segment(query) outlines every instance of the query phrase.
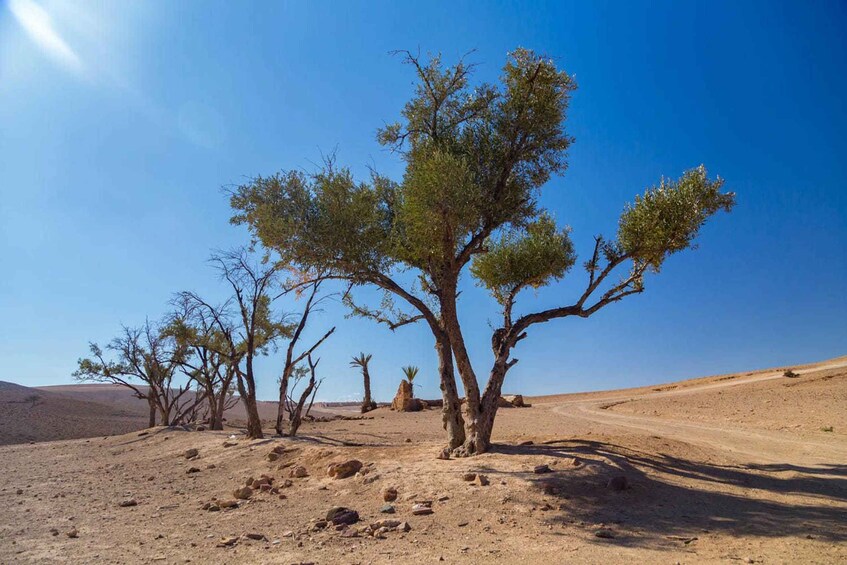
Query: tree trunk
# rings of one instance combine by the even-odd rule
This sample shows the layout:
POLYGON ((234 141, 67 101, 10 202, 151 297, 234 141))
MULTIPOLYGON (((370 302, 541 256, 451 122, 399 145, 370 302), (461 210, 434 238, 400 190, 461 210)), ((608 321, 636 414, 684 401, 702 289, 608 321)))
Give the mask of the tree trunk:
POLYGON ((301 395, 299 401, 290 414, 289 431, 289 437, 295 437, 302 421, 302 411, 305 403, 315 386, 315 379, 311 378, 308 385, 301 395))
POLYGON ((440 385, 443 400, 442 413, 442 423, 448 437, 448 447, 451 451, 462 445, 465 440, 464 422, 462 417, 461 408, 454 372, 452 350, 446 334, 436 338, 436 349, 439 361, 440 385))
POLYGON ((252 378, 249 374, 243 377, 239 373, 237 382, 238 389, 246 410, 248 419, 247 424, 247 436, 251 439, 263 439, 261 420, 258 413, 255 390, 255 384, 252 378))
POLYGON ((509 366, 505 357, 497 357, 491 371, 488 384, 479 404, 479 409, 473 416, 473 435, 469 434, 462 449, 466 455, 473 455, 486 452, 490 449, 494 423, 499 406, 499 402, 502 392, 502 385, 509 366))
POLYGON ((361 413, 365 413, 376 408, 376 406, 371 397, 371 393, 370 378, 368 370, 366 366, 363 369, 364 391, 364 397, 361 409, 361 413))
POLYGON ((156 426, 156 418, 157 408, 155 402, 148 395, 147 399, 149 410, 148 427, 151 428, 156 426))
POLYGON ((478 439, 485 431, 478 428, 482 424, 479 386, 465 345, 456 309, 456 281, 442 282, 441 311, 442 318, 465 392, 464 421, 464 444, 453 452, 459 456, 468 456, 483 452, 477 449, 483 445, 478 439))
POLYGON ((278 411, 275 427, 275 432, 281 436, 284 435, 285 406, 287 399, 287 391, 289 380, 289 369, 286 367, 280 379, 278 411))

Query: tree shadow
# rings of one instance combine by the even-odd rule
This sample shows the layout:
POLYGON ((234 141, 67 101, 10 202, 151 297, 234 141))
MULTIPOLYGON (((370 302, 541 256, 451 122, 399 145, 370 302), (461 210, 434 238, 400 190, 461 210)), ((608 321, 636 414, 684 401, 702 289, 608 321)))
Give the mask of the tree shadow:
POLYGON ((847 542, 847 464, 807 467, 792 465, 719 465, 640 451, 602 442, 570 440, 541 445, 521 446, 496 445, 493 451, 505 454, 539 455, 557 460, 552 473, 538 474, 532 472, 506 473, 520 476, 543 494, 548 505, 549 522, 563 524, 616 524, 622 530, 615 541, 621 545, 655 545, 656 536, 681 540, 712 532, 761 537, 806 536, 836 542, 847 542), (607 487, 608 479, 620 475, 627 476, 630 487, 618 493, 607 487), (802 501, 781 502, 784 496, 802 496, 802 501), (574 457, 581 463, 577 466, 573 465, 574 457))

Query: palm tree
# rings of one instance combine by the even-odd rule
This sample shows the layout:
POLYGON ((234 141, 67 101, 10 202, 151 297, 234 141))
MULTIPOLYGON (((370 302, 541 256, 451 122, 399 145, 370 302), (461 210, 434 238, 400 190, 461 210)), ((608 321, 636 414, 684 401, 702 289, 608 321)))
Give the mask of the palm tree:
POLYGON ((401 368, 402 369, 412 389, 412 396, 414 399, 413 384, 414 379, 419 372, 419 368, 415 366, 406 366, 401 368))
POLYGON ((350 363, 350 367, 357 367, 361 368, 364 382, 364 396, 360 412, 365 413, 378 407, 371 397, 370 378, 368 369, 368 365, 373 355, 362 352, 358 356, 354 356, 350 363))

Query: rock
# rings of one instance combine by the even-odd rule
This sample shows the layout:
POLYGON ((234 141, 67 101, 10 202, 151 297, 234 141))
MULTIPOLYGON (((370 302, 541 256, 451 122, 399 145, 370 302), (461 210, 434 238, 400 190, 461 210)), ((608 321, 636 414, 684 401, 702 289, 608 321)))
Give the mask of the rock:
POLYGON ((607 488, 611 490, 619 492, 625 490, 630 487, 626 476, 620 475, 610 478, 607 484, 607 488))
POLYGON ((234 545, 238 542, 239 538, 235 536, 227 536, 229 537, 224 537, 220 539, 217 545, 219 547, 230 547, 234 545))
POLYGON ((356 538, 360 536, 360 535, 357 529, 348 527, 341 531, 341 537, 348 538, 356 538))
POLYGON ((570 461, 571 466, 576 467, 578 467, 582 465, 583 464, 582 461, 575 457, 570 461))
POLYGON ((443 460, 449 460, 450 458, 450 452, 449 448, 444 447, 439 453, 437 457, 438 459, 443 460))
POLYGON ((443 495, 438 498, 438 502, 444 502, 450 499, 451 498, 447 495, 443 495))
POLYGON ((233 492, 233 496, 237 499, 242 500, 246 500, 250 498, 253 494, 253 490, 249 487, 241 487, 237 489, 233 492))
POLYGON ((396 500, 398 496, 398 490, 394 487, 388 487, 383 492, 383 500, 386 502, 392 502, 396 500))
POLYGON ((192 449, 189 449, 184 452, 184 458, 189 459, 200 456, 199 455, 199 450, 195 448, 190 448, 192 449))
POLYGON ((264 534, 256 533, 246 533, 242 535, 245 538, 257 541, 268 541, 268 539, 264 534))
POLYGON ((309 476, 307 469, 301 465, 297 465, 290 470, 289 476, 295 478, 304 478, 309 476))
POLYGON ((200 425, 202 426, 197 426, 196 431, 201 432, 205 431, 206 430, 205 426, 204 426, 200 425))
POLYGON ((352 476, 362 469, 362 462, 358 460, 353 459, 343 462, 330 464, 327 469, 327 475, 335 479, 344 479, 352 476))
POLYGON ((133 498, 121 501, 118 505, 120 507, 130 507, 137 506, 138 502, 133 498))
POLYGON ((251 476, 247 478, 245 482, 245 486, 251 487, 255 479, 251 476))
POLYGON ((467 482, 471 482, 475 480, 477 475, 475 474, 477 473, 467 472, 462 475, 462 480, 467 482))
POLYGON ((409 523, 407 522, 401 522, 399 526, 398 525, 397 530, 403 532, 407 532, 411 530, 412 529, 409 523))
POLYGON ((409 412, 420 411, 428 407, 424 401, 413 397, 412 386, 405 378, 401 383, 391 405, 391 409, 396 411, 409 412))
POLYGON ((498 400, 498 407, 501 408, 514 408, 514 405, 507 400, 501 396, 498 400))
POLYGON ((542 474, 549 473, 553 472, 551 468, 546 464, 542 464, 544 465, 538 465, 534 467, 533 472, 536 474, 542 474))
POLYGON ((221 508, 218 504, 214 503, 206 503, 209 505, 204 505, 204 509, 205 509, 211 512, 216 512, 221 510, 221 508))
POLYGON ((490 482, 487 476, 482 474, 477 474, 473 484, 480 486, 487 486, 491 483, 490 482))
POLYGON ((267 457, 268 461, 273 462, 277 461, 279 458, 279 454, 272 452, 271 452, 267 454, 267 457))
POLYGON ((218 502, 218 505, 222 508, 228 509, 229 508, 236 508, 239 506, 239 502, 236 500, 228 499, 230 500, 226 500, 218 502))
POLYGON ((380 479, 380 475, 376 474, 372 474, 372 475, 365 476, 362 482, 364 485, 370 484, 380 479))
POLYGON ((531 405, 525 403, 522 395, 506 395, 502 397, 502 398, 509 403, 512 407, 530 407, 531 405))
POLYGON ((606 539, 611 539, 615 538, 615 533, 608 529, 602 528, 595 531, 594 534, 595 537, 606 539))
POLYGON ((359 514, 354 510, 344 507, 335 507, 327 511, 326 520, 336 525, 341 524, 345 524, 349 525, 354 524, 359 521, 359 514))
POLYGON ((424 504, 415 504, 412 508, 412 515, 428 515, 433 514, 432 508, 424 504))
POLYGON ((236 442, 232 442, 226 441, 221 445, 225 448, 226 448, 238 445, 237 444, 236 442))
POLYGON ((390 504, 385 504, 387 505, 382 506, 380 510, 380 513, 390 514, 394 514, 396 510, 394 506, 390 504))
POLYGON ((79 535, 78 530, 74 527, 65 533, 68 538, 74 539, 79 537, 79 535))
POLYGON ((190 474, 197 473, 201 471, 201 469, 197 467, 190 467, 186 472, 186 474, 190 474))

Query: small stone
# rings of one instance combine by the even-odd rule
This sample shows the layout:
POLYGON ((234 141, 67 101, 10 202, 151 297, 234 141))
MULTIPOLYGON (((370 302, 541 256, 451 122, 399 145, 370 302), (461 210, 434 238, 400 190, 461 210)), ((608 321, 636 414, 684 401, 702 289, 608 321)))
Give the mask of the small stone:
POLYGON ((220 507, 221 508, 229 509, 230 508, 236 508, 239 506, 239 502, 236 500, 230 500, 232 499, 228 500, 221 501, 217 503, 220 507))
POLYGON ((390 514, 394 514, 396 510, 394 506, 390 504, 386 504, 380 509, 380 513, 390 514))
POLYGON ((69 538, 74 539, 79 537, 79 534, 77 529, 75 528, 71 528, 70 530, 66 532, 66 536, 69 538))
POLYGON ((346 524, 350 525, 359 521, 359 514, 354 510, 344 507, 334 507, 327 512, 326 519, 336 525, 341 524, 346 524))
POLYGON ((327 469, 327 475, 335 479, 342 479, 350 477, 354 475, 362 469, 362 462, 358 460, 352 459, 344 462, 330 464, 327 469))
POLYGON ((428 515, 433 514, 432 508, 424 504, 416 504, 412 506, 412 515, 428 515))
POLYGON ((473 484, 480 486, 487 486, 491 483, 490 482, 487 476, 482 474, 478 474, 473 484))
POLYGON ((24 491, 22 491, 24 490, 19 488, 19 489, 16 490, 16 494, 18 495, 22 495, 24 491))
POLYGON ((230 547, 236 544, 239 538, 235 536, 227 536, 229 537, 224 537, 220 539, 217 545, 219 547, 230 547))
POLYGON ((268 461, 273 462, 277 461, 279 458, 279 454, 272 452, 267 454, 267 457, 268 461))
POLYGON ((200 456, 199 455, 199 450, 195 448, 190 448, 192 449, 189 449, 184 452, 184 458, 189 459, 200 456))
POLYGON ((544 465, 539 465, 534 467, 533 472, 536 474, 540 474, 551 473, 552 469, 546 464, 542 464, 544 465))
POLYGON ((51 535, 56 536, 60 535, 59 534, 59 530, 56 528, 52 528, 48 531, 50 531, 51 535))
POLYGON ((130 507, 137 506, 138 502, 134 499, 128 499, 122 501, 117 505, 120 507, 130 507))
POLYGON ((257 541, 268 541, 268 539, 264 534, 256 533, 246 533, 242 536, 246 538, 257 541))
POLYGON ((477 475, 475 474, 477 473, 467 472, 462 475, 462 480, 464 481, 471 482, 475 480, 477 475))
POLYGON ((595 531, 594 534, 595 537, 606 539, 611 539, 615 538, 615 533, 608 529, 602 528, 595 531))
POLYGON ((233 496, 237 499, 244 500, 248 499, 252 496, 253 492, 252 488, 246 487, 242 487, 237 489, 233 492, 233 496))
POLYGON ((405 441, 405 443, 412 443, 412 442, 411 438, 406 438, 405 441))
POLYGON ((443 495, 437 499, 439 503, 440 502, 444 502, 450 499, 450 497, 446 495, 443 495))
POLYGON ((444 447, 439 453, 437 457, 438 459, 443 460, 449 460, 450 458, 450 452, 449 448, 444 447))
POLYGON ((397 530, 403 532, 407 532, 411 530, 412 529, 409 523, 407 522, 401 522, 399 526, 398 525, 397 530))
POLYGON ((359 537, 359 533, 357 529, 348 527, 341 531, 341 537, 348 538, 354 538, 359 537))
POLYGON ((201 471, 201 469, 197 467, 190 467, 186 472, 186 474, 190 474, 197 473, 201 471))
POLYGON ((297 465, 291 469, 289 476, 295 478, 304 478, 309 476, 307 469, 301 465, 297 465))
POLYGON ((608 481, 607 486, 610 490, 617 491, 621 491, 626 490, 629 486, 628 480, 626 476, 621 475, 613 477, 608 481))
POLYGON ((238 445, 237 444, 236 442, 232 442, 226 441, 221 445, 225 448, 226 448, 238 445))
POLYGON ((396 500, 398 496, 398 490, 394 487, 388 487, 383 492, 383 500, 386 502, 392 502, 396 500))
POLYGON ((201 432, 205 431, 206 430, 205 426, 204 426, 201 425, 196 427, 196 431, 201 432))

